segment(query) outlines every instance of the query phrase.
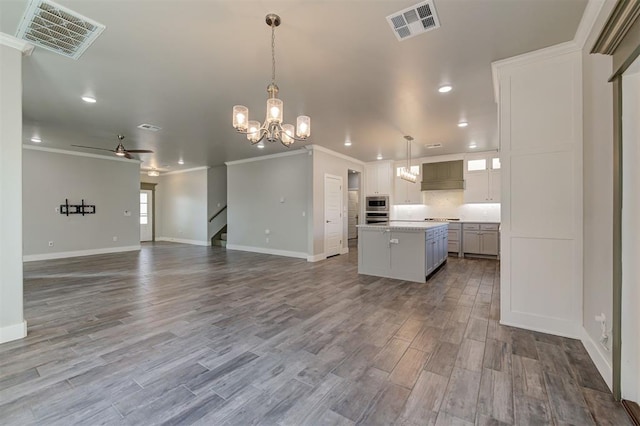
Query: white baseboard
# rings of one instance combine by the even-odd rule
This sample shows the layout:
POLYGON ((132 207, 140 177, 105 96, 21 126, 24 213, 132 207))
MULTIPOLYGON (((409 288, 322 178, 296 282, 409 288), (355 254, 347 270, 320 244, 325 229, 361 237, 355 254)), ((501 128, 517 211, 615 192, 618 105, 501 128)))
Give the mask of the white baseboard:
POLYGON ((342 247, 340 253, 341 254, 348 254, 349 252, 349 248, 347 247, 342 247))
POLYGON ((62 252, 27 255, 23 256, 23 262, 27 262, 45 260, 66 258, 75 257, 114 253, 132 251, 138 251, 142 248, 139 244, 133 246, 111 247, 110 248, 94 249, 62 252))
POLYGON ((189 239, 184 239, 168 237, 156 237, 156 241, 162 241, 180 243, 194 245, 203 246, 207 246, 211 245, 210 241, 193 240, 189 239))
POLYGON ((289 257, 297 258, 301 258, 306 260, 310 257, 307 253, 290 251, 274 249, 259 247, 246 246, 233 244, 228 243, 226 247, 228 251, 229 250, 234 250, 251 252, 274 255, 289 257))
POLYGON ((612 367, 605 353, 599 344, 593 340, 584 327, 582 329, 581 340, 588 353, 610 390, 612 390, 612 378, 613 376, 612 367))
POLYGON ((307 259, 308 262, 315 262, 319 261, 324 260, 326 259, 326 255, 323 253, 319 253, 321 254, 312 255, 308 255, 306 259, 307 259))
POLYGON ((26 337, 27 333, 27 324, 26 320, 21 322, 10 326, 0 327, 0 344, 20 339, 26 337))
POLYGON ((554 335, 576 339, 581 339, 580 325, 570 321, 566 320, 517 312, 508 312, 501 306, 501 313, 500 324, 554 335))

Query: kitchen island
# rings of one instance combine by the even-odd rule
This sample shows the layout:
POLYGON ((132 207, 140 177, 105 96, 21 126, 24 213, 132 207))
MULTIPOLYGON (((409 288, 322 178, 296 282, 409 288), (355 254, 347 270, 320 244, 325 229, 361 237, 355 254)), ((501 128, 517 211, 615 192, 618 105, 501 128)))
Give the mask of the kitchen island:
POLYGON ((431 274, 447 260, 448 222, 392 222, 387 225, 358 225, 358 273, 424 283, 431 274))

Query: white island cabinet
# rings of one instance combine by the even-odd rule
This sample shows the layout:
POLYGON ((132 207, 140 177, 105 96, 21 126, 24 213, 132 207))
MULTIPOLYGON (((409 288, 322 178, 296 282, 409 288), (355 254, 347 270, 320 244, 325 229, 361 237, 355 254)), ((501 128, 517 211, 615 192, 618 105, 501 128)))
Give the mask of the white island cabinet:
POLYGON ((358 225, 358 273, 417 282, 426 282, 426 278, 442 264, 446 261, 447 253, 447 224, 438 222, 423 223, 417 222, 392 223, 388 225, 358 225))

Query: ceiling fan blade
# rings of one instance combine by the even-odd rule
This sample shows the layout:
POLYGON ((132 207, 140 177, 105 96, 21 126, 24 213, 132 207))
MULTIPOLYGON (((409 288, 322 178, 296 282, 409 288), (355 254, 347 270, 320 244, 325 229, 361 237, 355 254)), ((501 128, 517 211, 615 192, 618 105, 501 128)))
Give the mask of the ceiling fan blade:
POLYGON ((136 153, 153 153, 153 151, 149 150, 126 150, 127 152, 136 153))
POLYGON ((107 149, 95 147, 86 146, 76 145, 72 145, 70 146, 86 148, 90 149, 101 150, 112 152, 116 152, 113 150, 107 149))

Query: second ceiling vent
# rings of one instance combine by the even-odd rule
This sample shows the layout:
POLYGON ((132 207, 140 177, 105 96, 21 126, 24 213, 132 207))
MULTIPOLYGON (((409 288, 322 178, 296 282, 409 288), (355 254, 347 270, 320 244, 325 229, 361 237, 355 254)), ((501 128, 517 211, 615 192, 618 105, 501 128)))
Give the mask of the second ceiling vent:
POLYGON ((418 4, 411 7, 395 13, 386 17, 387 20, 398 40, 404 40, 440 27, 440 23, 435 10, 433 0, 429 0, 418 4))

